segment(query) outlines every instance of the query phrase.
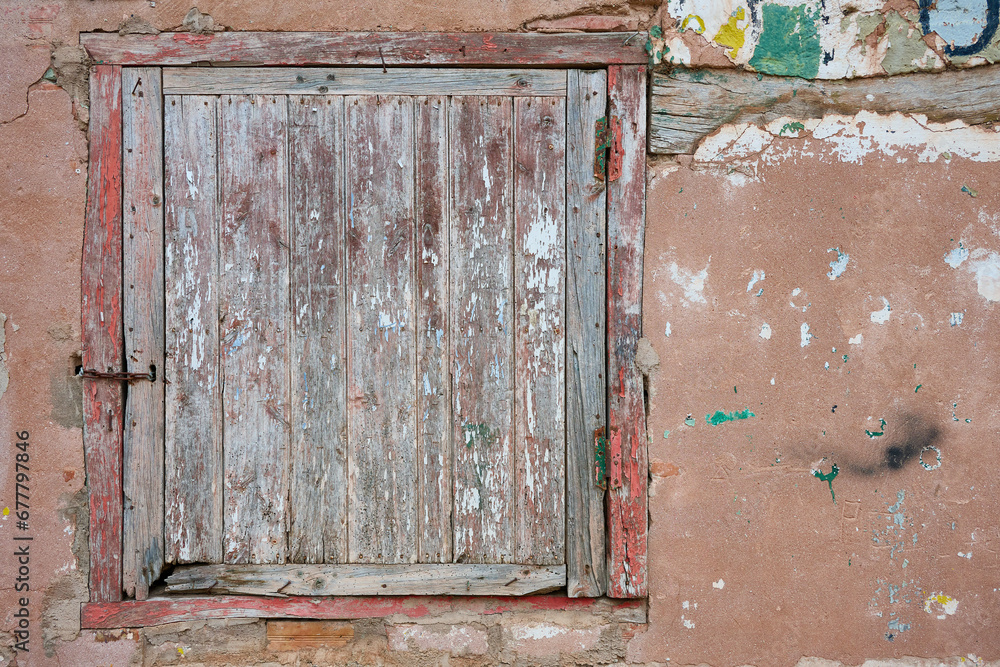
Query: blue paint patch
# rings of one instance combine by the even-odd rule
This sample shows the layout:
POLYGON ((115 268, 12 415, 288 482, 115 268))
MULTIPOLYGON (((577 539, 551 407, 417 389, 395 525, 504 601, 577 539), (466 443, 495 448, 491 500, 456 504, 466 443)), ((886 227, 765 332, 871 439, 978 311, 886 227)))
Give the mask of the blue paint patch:
POLYGON ((976 54, 985 49, 992 41, 1000 24, 1000 0, 920 0, 920 21, 924 34, 935 32, 947 43, 944 50, 948 56, 967 56, 976 54))

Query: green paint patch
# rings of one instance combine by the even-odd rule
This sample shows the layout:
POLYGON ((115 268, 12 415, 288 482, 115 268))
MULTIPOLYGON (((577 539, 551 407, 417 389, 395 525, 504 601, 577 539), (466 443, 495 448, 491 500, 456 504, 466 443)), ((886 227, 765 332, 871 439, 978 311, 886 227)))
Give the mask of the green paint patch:
POLYGON ((918 384, 915 389, 915 392, 916 394, 923 385, 922 384, 918 384))
POLYGON ((779 132, 779 136, 784 135, 786 131, 790 133, 796 133, 804 129, 804 125, 799 122, 791 122, 784 125, 779 132))
POLYGON ((496 439, 496 433, 486 424, 462 424, 462 430, 465 436, 465 443, 466 447, 471 449, 476 439, 479 439, 482 444, 492 444, 496 439))
POLYGON ((883 436, 886 423, 885 419, 879 419, 882 430, 880 431, 873 431, 866 429, 865 432, 868 437, 872 439, 883 436))
POLYGON ((974 198, 978 197, 978 191, 967 186, 963 184, 961 191, 968 194, 970 197, 974 198))
POLYGON ((913 72, 923 69, 930 69, 935 63, 928 58, 927 65, 923 66, 918 63, 928 53, 928 48, 923 39, 922 30, 914 26, 896 11, 892 11, 885 15, 886 28, 885 33, 888 38, 889 45, 881 64, 887 74, 892 75, 913 72))
POLYGON ((667 439, 669 437, 670 433, 670 431, 669 430, 665 430, 663 435, 664 439, 667 439))
POLYGON ((688 426, 695 426, 696 422, 694 418, 690 416, 689 416, 685 419, 684 423, 688 426))
POLYGON ((835 494, 832 488, 832 481, 836 478, 839 473, 839 467, 835 464, 833 464, 830 473, 824 473, 818 469, 811 470, 811 474, 819 480, 827 482, 830 490, 833 502, 836 503, 835 494))
POLYGON ((706 423, 715 426, 732 421, 745 420, 756 415, 748 409, 726 413, 720 410, 710 415, 706 413, 706 423))
POLYGON ((817 26, 819 15, 818 11, 810 10, 808 5, 804 4, 793 7, 786 7, 774 4, 764 4, 762 8, 762 31, 753 55, 749 63, 755 69, 760 72, 782 76, 794 76, 811 79, 817 76, 822 51, 817 26))

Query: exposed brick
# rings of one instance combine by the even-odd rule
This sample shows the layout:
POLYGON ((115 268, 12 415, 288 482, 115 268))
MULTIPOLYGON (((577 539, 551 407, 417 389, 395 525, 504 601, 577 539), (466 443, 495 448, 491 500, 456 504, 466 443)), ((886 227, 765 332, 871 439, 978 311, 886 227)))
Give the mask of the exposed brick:
POLYGON ((595 32, 624 31, 637 31, 639 22, 637 18, 628 17, 597 15, 579 15, 553 19, 543 19, 530 22, 526 27, 530 30, 535 30, 541 32, 557 32, 572 31, 595 32))
POLYGON ((530 656, 552 656, 558 654, 573 654, 592 650, 600 641, 602 630, 600 626, 584 628, 573 628, 542 622, 513 623, 505 627, 507 638, 507 649, 530 656))
POLYGON ((482 655, 488 652, 488 639, 486 629, 465 625, 450 626, 407 624, 386 627, 390 648, 397 651, 444 651, 456 656, 467 655, 482 655))

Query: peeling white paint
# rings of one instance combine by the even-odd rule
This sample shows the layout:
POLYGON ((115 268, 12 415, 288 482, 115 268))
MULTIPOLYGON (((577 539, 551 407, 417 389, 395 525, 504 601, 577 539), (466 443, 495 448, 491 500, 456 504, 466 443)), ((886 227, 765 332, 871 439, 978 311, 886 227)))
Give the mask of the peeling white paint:
POLYGON ((765 279, 766 275, 764 270, 754 270, 751 278, 748 283, 746 291, 751 292, 753 288, 756 283, 765 279))
POLYGON ((959 246, 944 255, 944 261, 953 268, 958 268, 962 263, 968 259, 970 252, 967 248, 965 248, 962 242, 959 242, 959 246))
POLYGON ((870 312, 870 319, 873 323, 880 324, 884 324, 888 322, 890 318, 891 308, 889 301, 883 296, 881 298, 884 305, 881 310, 870 312))
POLYGON ((712 584, 713 588, 717 589, 721 589, 720 590, 724 588, 725 584, 724 580, 721 577, 717 582, 713 582, 712 584))
POLYGON ((964 319, 964 313, 960 312, 954 312, 950 314, 950 326, 960 326, 964 319))
POLYGON ((814 334, 809 333, 810 326, 806 323, 802 323, 800 329, 800 347, 805 347, 809 345, 814 334))
POLYGON ((848 342, 852 345, 861 345, 863 342, 863 334, 860 333, 855 336, 850 338, 848 342))
POLYGON ((666 337, 670 337, 671 333, 671 324, 670 322, 666 322, 665 329, 665 335, 666 337))
POLYGON ((668 269, 671 280, 685 291, 682 304, 685 306, 696 303, 707 303, 703 294, 707 278, 708 270, 711 260, 701 271, 694 271, 681 267, 675 262, 671 262, 668 269))
POLYGON ((761 325, 759 335, 761 339, 770 340, 772 333, 771 327, 766 322, 761 325))
POLYGON ((829 263, 831 271, 826 274, 831 281, 832 281, 841 276, 846 269, 849 261, 849 254, 841 251, 839 247, 834 248, 829 248, 827 252, 837 252, 837 259, 829 263))

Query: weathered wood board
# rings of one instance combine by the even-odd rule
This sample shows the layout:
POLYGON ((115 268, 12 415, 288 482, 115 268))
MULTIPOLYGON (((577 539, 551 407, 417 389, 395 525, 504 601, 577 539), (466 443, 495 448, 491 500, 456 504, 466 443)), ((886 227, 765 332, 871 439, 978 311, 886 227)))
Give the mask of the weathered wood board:
POLYGON ((702 139, 727 123, 750 123, 763 125, 783 117, 798 119, 820 118, 828 114, 856 115, 860 109, 881 113, 922 114, 935 123, 959 120, 972 125, 1000 121, 1000 106, 996 105, 995 92, 1000 85, 1000 66, 930 73, 919 73, 897 76, 834 81, 806 80, 788 77, 765 76, 749 72, 676 68, 654 72, 652 78, 649 151, 656 154, 693 153, 702 139))
POLYGON ((605 275, 606 209, 605 182, 593 178, 595 122, 606 116, 607 96, 606 72, 570 70, 567 100, 567 190, 566 383, 566 533, 567 594, 572 597, 595 597, 604 594, 607 580, 605 535, 604 492, 595 480, 595 439, 604 436, 607 410, 605 275))
POLYGON ((288 404, 289 266, 288 220, 286 198, 286 98, 277 96, 221 96, 220 161, 221 215, 219 238, 220 252, 220 336, 224 419, 224 560, 228 563, 283 563, 286 557, 289 415, 288 404))
POLYGON ((454 520, 454 560, 460 563, 509 563, 514 557, 513 361, 513 328, 512 101, 505 97, 454 97, 450 106, 451 202, 451 321, 453 365, 454 520))
MULTIPOLYGON (((122 182, 121 67, 98 65, 90 72, 90 140, 87 205, 82 256, 82 361, 84 368, 105 372, 124 371, 122 317, 122 182)), ((122 600, 122 487, 123 383, 85 379, 83 389, 84 441, 89 490, 90 519, 90 599, 98 603, 122 600)))
POLYGON ((449 100, 446 96, 415 97, 416 207, 416 262, 417 428, 418 522, 419 561, 426 563, 451 562, 453 557, 452 540, 452 430, 450 352, 451 348, 449 271, 450 251, 449 197, 448 110, 449 100))
POLYGON ((291 309, 292 317, 290 366, 291 396, 289 528, 289 561, 310 563, 347 561, 347 450, 345 320, 346 315, 344 173, 344 102, 342 97, 321 98, 294 96, 288 98, 289 195, 291 223, 291 309))
POLYGON ((80 41, 94 62, 113 64, 184 65, 198 63, 239 63, 243 65, 363 65, 377 67, 397 65, 519 66, 597 66, 612 63, 645 63, 649 59, 644 49, 645 35, 635 33, 601 33, 550 35, 533 33, 323 32, 222 32, 209 35, 164 32, 157 35, 120 35, 112 33, 81 34, 80 41))
POLYGON ((608 179, 608 292, 607 305, 609 402, 607 460, 609 478, 608 489, 609 597, 644 597, 647 593, 647 444, 643 376, 634 362, 638 341, 642 334, 641 318, 645 203, 646 89, 645 66, 632 67, 610 67, 608 71, 608 91, 611 113, 619 117, 621 172, 616 180, 608 179))
POLYGON ((565 562, 565 446, 565 347, 566 217, 565 146, 566 108, 564 99, 520 98, 514 99, 514 192, 515 428, 515 562, 547 565, 565 562))
POLYGON ((223 497, 222 414, 219 356, 219 268, 217 143, 218 139, 218 99, 210 96, 166 96, 164 109, 165 187, 165 258, 166 312, 164 513, 165 560, 169 563, 222 562, 223 497))
POLYGON ((548 595, 508 596, 430 596, 360 597, 306 597, 218 596, 202 595, 152 598, 148 600, 108 603, 84 603, 81 607, 81 627, 93 629, 134 628, 170 623, 225 618, 361 619, 394 616, 417 619, 438 618, 454 613, 488 616, 512 612, 533 612, 574 611, 602 614, 615 621, 627 623, 647 623, 646 601, 633 599, 615 600, 607 598, 569 598, 558 593, 548 595))
POLYGON ((414 115, 412 98, 362 96, 346 98, 346 184, 348 203, 347 246, 348 277, 347 338, 349 561, 364 563, 415 563, 417 559, 417 520, 415 331, 414 146, 414 115))
POLYGON ((550 592, 565 585, 565 565, 543 566, 498 564, 450 564, 235 566, 225 565, 186 566, 174 571, 167 579, 167 592, 197 592, 210 591, 217 594, 245 594, 279 596, 300 595, 524 595, 550 592))
POLYGON ((280 94, 303 95, 475 95, 566 96, 566 71, 553 69, 539 70, 511 69, 395 69, 387 72, 380 68, 169 68, 164 71, 164 91, 169 94, 280 94))
POLYGON ((133 382, 128 389, 123 445, 123 589, 127 596, 145 600, 151 584, 158 579, 163 564, 164 460, 164 296, 163 267, 164 240, 163 197, 163 113, 159 68, 124 68, 122 73, 123 101, 122 117, 123 135, 123 315, 125 323, 125 352, 127 369, 132 372, 153 374, 154 381, 133 382))

